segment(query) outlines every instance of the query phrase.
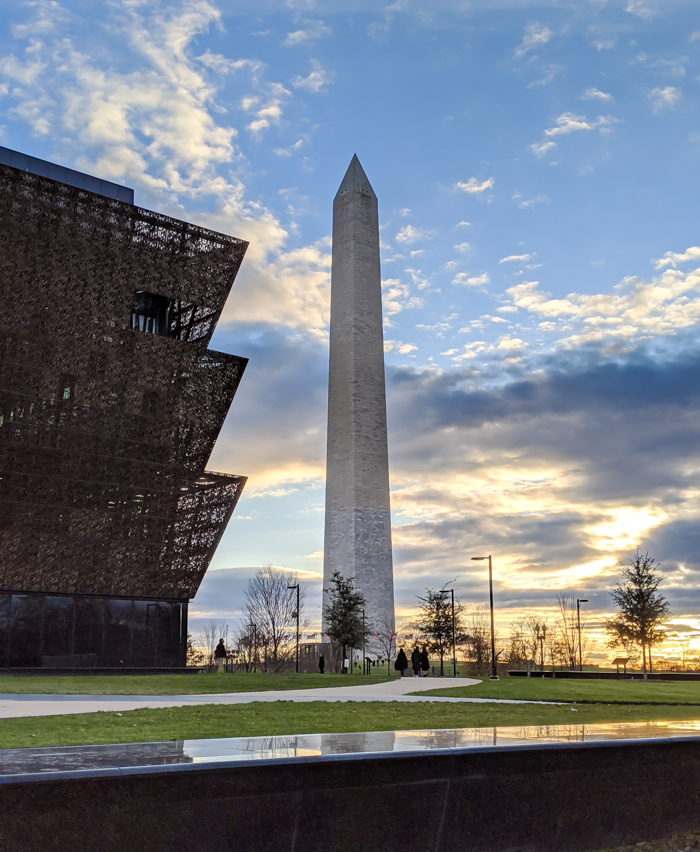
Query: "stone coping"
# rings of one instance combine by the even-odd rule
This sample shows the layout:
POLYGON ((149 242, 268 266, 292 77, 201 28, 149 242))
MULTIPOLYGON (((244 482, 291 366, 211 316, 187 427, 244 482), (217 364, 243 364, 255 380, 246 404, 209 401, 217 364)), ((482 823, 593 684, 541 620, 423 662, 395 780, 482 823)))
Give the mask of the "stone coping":
POLYGON ((11 749, 0 750, 0 784, 106 776, 161 773, 274 762, 282 763, 409 756, 431 753, 460 754, 474 752, 611 745, 626 742, 667 742, 677 740, 690 740, 700 743, 700 719, 686 721, 444 729, 228 738, 120 744, 11 749))

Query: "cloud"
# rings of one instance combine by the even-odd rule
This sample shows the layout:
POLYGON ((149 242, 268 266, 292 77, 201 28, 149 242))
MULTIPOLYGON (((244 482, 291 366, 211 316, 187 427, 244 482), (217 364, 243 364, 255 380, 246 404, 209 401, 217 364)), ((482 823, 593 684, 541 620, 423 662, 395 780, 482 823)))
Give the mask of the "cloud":
POLYGON ((403 11, 408 4, 408 0, 397 0, 392 4, 387 6, 382 10, 381 17, 377 20, 369 24, 367 29, 370 36, 375 39, 381 39, 389 30, 397 12, 403 11))
POLYGON ((630 0, 625 7, 625 11, 641 18, 646 21, 649 21, 658 14, 658 9, 656 3, 651 0, 630 0))
POLYGON ((384 340, 384 352, 389 353, 395 351, 399 354, 406 355, 419 349, 416 345, 408 343, 402 343, 401 341, 389 340, 384 340))
POLYGON ((677 267, 678 264, 690 261, 700 261, 700 247, 694 246, 688 248, 685 252, 681 253, 670 252, 666 252, 663 257, 655 262, 655 267, 658 271, 668 266, 677 267))
POLYGON ((483 286, 490 283, 490 279, 488 273, 483 272, 481 275, 470 277, 468 273, 458 273, 453 280, 452 284, 471 286, 483 286))
POLYGON ((580 98, 584 100, 589 100, 598 99, 613 102, 614 99, 612 95, 604 92, 596 88, 588 88, 585 92, 580 98))
POLYGON ((538 23, 533 23, 525 27, 523 38, 519 46, 515 49, 514 54, 515 58, 522 58, 530 51, 548 42, 554 34, 552 30, 538 23))
POLYGON ((318 60, 311 59, 312 70, 307 77, 296 76, 292 81, 292 86, 296 88, 305 89, 312 92, 319 92, 323 86, 327 85, 333 82, 334 74, 325 71, 318 60))
POLYGON ((400 229, 395 236, 396 241, 405 244, 410 244, 419 240, 428 239, 431 235, 431 231, 422 230, 411 225, 409 224, 400 229))
POLYGON ((557 147, 557 143, 551 141, 545 141, 538 143, 534 143, 529 146, 535 155, 539 157, 543 156, 550 150, 557 147))
POLYGON ((521 195, 517 194, 511 198, 519 209, 533 209, 540 204, 550 204, 550 198, 540 192, 534 199, 524 199, 521 195))
POLYGON ((289 47, 294 46, 311 41, 315 41, 324 36, 332 34, 332 30, 320 20, 304 20, 304 28, 288 33, 281 45, 289 47))
POLYGON ((469 242, 464 242, 453 246, 458 251, 464 253, 471 251, 471 246, 469 242))
POLYGON ((457 182, 454 187, 468 194, 480 194, 493 187, 495 183, 495 179, 492 177, 480 183, 476 178, 472 177, 467 182, 457 182))
POLYGON ((700 39, 700 30, 697 30, 690 34, 689 38, 688 36, 688 41, 692 43, 700 39))
POLYGON ((681 77, 685 76, 686 72, 685 66, 681 63, 688 61, 686 56, 682 58, 674 60, 659 59, 649 65, 650 68, 658 68, 674 77, 681 77))
POLYGON ((528 89, 549 84, 563 68, 563 66, 549 65, 542 69, 543 73, 542 77, 527 84, 528 89))
POLYGON ((652 103, 652 112, 658 114, 667 109, 674 109, 678 104, 682 97, 681 91, 675 87, 669 86, 664 88, 656 87, 647 94, 652 103))
POLYGON ((272 125, 279 125, 283 111, 283 105, 286 99, 292 94, 280 84, 272 83, 268 88, 267 96, 248 95, 241 99, 240 106, 242 111, 251 113, 256 117, 247 126, 248 130, 256 136, 258 136, 272 125))
POLYGON ((617 41, 617 37, 611 37, 606 39, 600 38, 595 40, 591 42, 591 46, 600 52, 604 50, 609 50, 613 49, 616 45, 617 41))
POLYGON ((529 254, 523 254, 521 255, 510 255, 500 259, 499 264, 512 262, 523 263, 529 261, 533 255, 529 254))
MULTIPOLYGON (((569 350, 588 345, 596 345, 605 350, 612 346, 622 353, 638 346, 641 340, 673 339, 700 321, 700 268, 684 273, 671 267, 650 281, 635 277, 625 278, 608 293, 571 293, 563 298, 553 298, 541 290, 537 281, 525 281, 505 290, 513 305, 533 315, 554 323, 548 330, 560 334, 555 346, 569 350)), ((670 265, 675 262, 668 254, 662 261, 668 260, 670 265)))
POLYGON ((567 112, 561 115, 556 119, 555 126, 544 130, 545 135, 549 138, 562 135, 568 135, 575 132, 586 131, 597 129, 601 132, 606 132, 618 120, 610 116, 601 116, 590 122, 586 117, 567 112))

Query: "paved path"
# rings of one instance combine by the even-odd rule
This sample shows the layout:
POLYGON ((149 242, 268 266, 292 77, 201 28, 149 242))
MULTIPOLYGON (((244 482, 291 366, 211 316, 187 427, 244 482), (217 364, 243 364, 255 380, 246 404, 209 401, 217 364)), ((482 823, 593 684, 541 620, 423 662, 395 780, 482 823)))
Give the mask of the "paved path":
POLYGON ((508 699, 438 697, 425 695, 409 695, 408 692, 423 692, 438 688, 470 686, 481 682, 472 678, 426 679, 402 678, 404 679, 358 686, 234 693, 160 696, 108 695, 58 695, 8 694, 0 695, 0 718, 10 718, 88 713, 100 711, 125 711, 144 708, 163 708, 181 706, 283 701, 302 702, 320 701, 339 702, 355 701, 364 702, 420 702, 424 701, 456 703, 542 703, 553 704, 559 702, 530 702, 508 699))

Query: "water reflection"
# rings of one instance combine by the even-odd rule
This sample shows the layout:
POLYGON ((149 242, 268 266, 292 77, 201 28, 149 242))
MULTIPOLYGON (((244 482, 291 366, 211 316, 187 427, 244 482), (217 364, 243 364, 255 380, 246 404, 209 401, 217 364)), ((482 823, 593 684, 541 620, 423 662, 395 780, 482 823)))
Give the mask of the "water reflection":
POLYGON ((700 720, 652 721, 636 723, 584 724, 374 732, 333 734, 320 734, 176 741, 165 743, 139 743, 119 745, 62 747, 54 748, 0 749, 0 777, 27 773, 88 770, 195 763, 200 764, 237 761, 245 762, 276 759, 292 759, 340 755, 526 746, 535 744, 588 742, 653 738, 700 736, 700 720))

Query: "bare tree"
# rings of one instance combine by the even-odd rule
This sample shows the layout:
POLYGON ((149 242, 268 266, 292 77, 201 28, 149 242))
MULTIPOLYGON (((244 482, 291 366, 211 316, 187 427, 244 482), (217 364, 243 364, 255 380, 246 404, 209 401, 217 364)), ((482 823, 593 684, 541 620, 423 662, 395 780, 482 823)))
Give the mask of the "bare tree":
POLYGON ((413 624, 415 628, 428 637, 427 645, 429 650, 438 653, 440 660, 440 675, 444 676, 444 656, 450 653, 453 641, 453 634, 456 645, 459 636, 463 633, 463 617, 464 607, 459 601, 455 599, 454 615, 452 611, 451 599, 446 585, 438 590, 427 588, 425 596, 417 596, 419 603, 417 617, 413 624), (454 635, 453 632, 453 616, 454 618, 454 635))
POLYGON ((258 570, 253 578, 249 580, 245 593, 244 618, 245 624, 256 627, 258 646, 267 658, 269 666, 275 671, 281 671, 295 655, 297 618, 296 605, 296 590, 288 587, 300 585, 299 605, 299 618, 300 630, 306 629, 308 625, 304 612, 306 589, 301 585, 297 574, 267 565, 258 570))
POLYGON ((194 646, 201 648, 206 657, 206 661, 209 665, 213 662, 215 649, 220 639, 224 639, 224 644, 228 646, 229 631, 229 627, 228 623, 224 621, 211 620, 206 622, 193 641, 194 646))
POLYGON ((379 618, 370 641, 370 647, 380 658, 387 660, 387 675, 389 676, 391 672, 391 664, 394 659, 396 652, 397 628, 396 621, 385 615, 379 618))
MULTIPOLYGON (((576 670, 579 665, 579 629, 576 599, 573 594, 563 593, 557 593, 556 600, 558 612, 557 625, 562 645, 562 653, 566 660, 566 665, 572 670, 576 670)), ((593 645, 593 638, 587 629, 588 625, 587 610, 580 610, 581 665, 585 664, 589 660, 593 645)))
POLYGON ((511 663, 524 664, 529 677, 538 660, 543 660, 543 645, 546 634, 546 621, 535 614, 528 614, 511 622, 509 657, 511 663))
POLYGON ((465 649, 465 657, 476 665, 477 674, 481 674, 484 667, 488 666, 490 655, 490 625, 488 609, 482 605, 468 609, 466 616, 466 623, 460 644, 465 649))

